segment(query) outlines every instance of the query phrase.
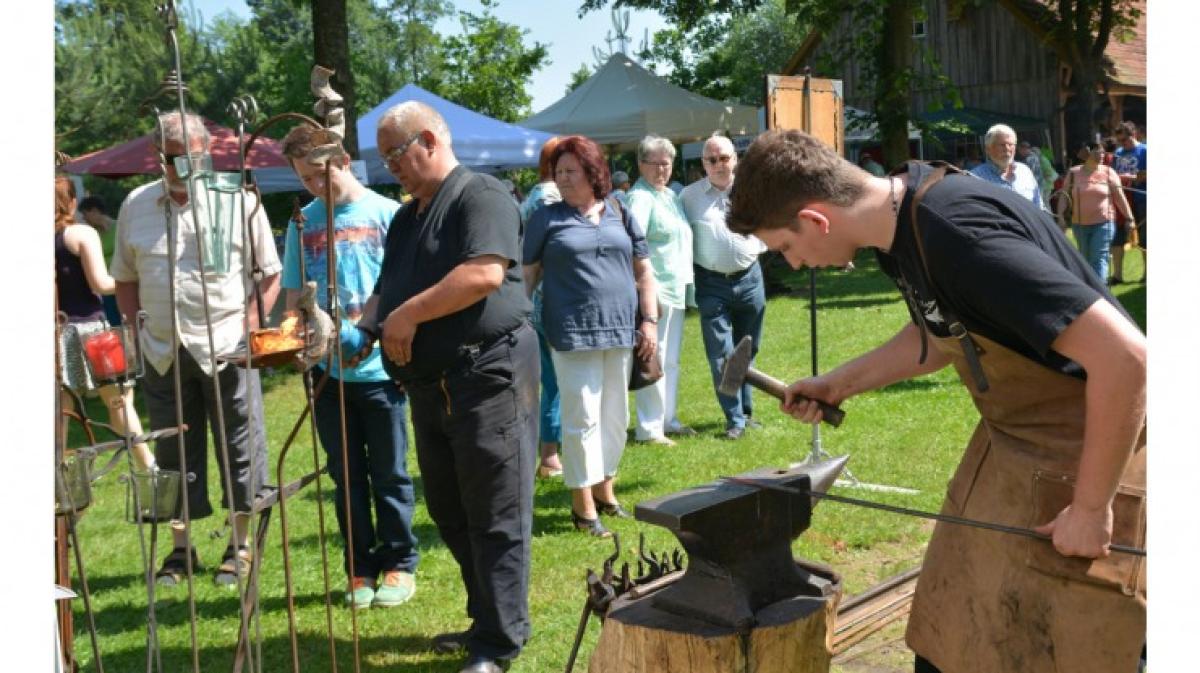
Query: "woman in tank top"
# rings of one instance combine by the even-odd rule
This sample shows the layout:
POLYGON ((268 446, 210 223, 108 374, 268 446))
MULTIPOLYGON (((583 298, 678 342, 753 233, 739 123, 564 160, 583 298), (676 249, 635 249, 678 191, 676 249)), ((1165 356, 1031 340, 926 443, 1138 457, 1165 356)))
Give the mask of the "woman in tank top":
MULTIPOLYGON (((1118 175, 1114 170, 1103 164, 1104 147, 1096 142, 1085 142, 1078 154, 1084 158, 1083 163, 1070 169, 1063 188, 1071 198, 1071 228, 1078 247, 1084 258, 1101 280, 1108 279, 1108 261, 1109 249, 1115 233, 1115 219, 1118 207, 1125 217, 1131 217, 1132 211, 1124 195, 1118 175)), ((1065 200, 1061 200, 1057 215, 1060 221, 1064 218, 1065 200)))
MULTIPOLYGON (((55 263, 58 310, 67 317, 60 336, 62 384, 81 395, 92 396, 98 394, 104 402, 109 416, 109 422, 119 433, 142 434, 142 427, 134 406, 132 385, 96 385, 84 361, 81 339, 108 328, 99 294, 113 294, 116 283, 107 270, 98 233, 90 225, 73 223, 77 202, 73 182, 67 177, 55 177, 55 263)), ((140 468, 146 469, 154 464, 153 455, 144 442, 133 446, 133 459, 140 468)), ((72 398, 63 391, 63 409, 73 409, 72 398)))

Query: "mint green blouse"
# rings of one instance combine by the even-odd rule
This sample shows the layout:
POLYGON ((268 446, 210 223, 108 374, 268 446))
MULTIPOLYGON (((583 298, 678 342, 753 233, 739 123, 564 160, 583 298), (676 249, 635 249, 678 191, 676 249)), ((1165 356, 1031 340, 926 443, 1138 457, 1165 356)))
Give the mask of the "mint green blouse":
POLYGON ((693 281, 692 232, 677 195, 670 189, 657 190, 640 177, 627 193, 628 208, 638 222, 643 224, 650 253, 650 259, 658 287, 658 300, 662 305, 674 308, 684 308, 687 296, 687 288, 693 281))

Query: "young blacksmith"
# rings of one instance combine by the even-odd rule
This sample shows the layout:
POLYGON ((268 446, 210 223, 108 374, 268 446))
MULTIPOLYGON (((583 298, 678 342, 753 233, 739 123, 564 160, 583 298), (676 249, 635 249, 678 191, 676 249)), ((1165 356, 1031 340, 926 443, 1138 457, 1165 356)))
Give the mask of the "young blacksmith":
POLYGON ((948 488, 943 512, 1012 526, 1035 527, 1053 537, 1053 543, 939 522, 929 543, 908 625, 907 642, 917 655, 916 671, 970 672, 1075 671, 1130 673, 1136 670, 1145 635, 1145 567, 1139 559, 1107 550, 1110 542, 1144 547, 1146 338, 1058 230, 1050 216, 1026 198, 985 181, 911 161, 894 176, 874 177, 848 162, 815 138, 798 131, 771 131, 756 139, 740 164, 729 217, 730 229, 757 236, 794 266, 847 266, 859 248, 873 248, 882 268, 904 294, 913 320, 883 345, 823 375, 791 384, 784 410, 806 423, 820 420, 818 406, 797 396, 838 404, 852 396, 953 364, 983 417, 948 488))
MULTIPOLYGON (((412 480, 406 469, 407 436, 405 423, 406 395, 384 371, 379 347, 357 326, 378 279, 388 227, 400 204, 363 186, 350 171, 349 157, 343 153, 331 162, 330 178, 334 210, 338 302, 343 314, 338 323, 344 359, 351 361, 343 368, 333 361, 331 379, 315 399, 315 421, 335 486, 337 520, 345 545, 344 562, 349 582, 346 603, 356 608, 396 606, 407 601, 415 593, 415 573, 419 556, 411 524, 415 500, 412 480), (348 468, 343 464, 341 415, 337 377, 343 381, 348 468), (347 518, 344 502, 348 474, 350 510, 347 518), (351 564, 349 536, 353 541, 353 568, 351 564), (351 525, 351 535, 347 536, 347 519, 351 525)), ((317 197, 303 209, 303 233, 290 221, 287 231, 282 281, 289 310, 295 307, 302 290, 300 267, 302 262, 307 279, 316 281, 319 308, 329 311, 327 292, 327 214, 324 164, 314 165, 305 158, 315 147, 325 144, 324 131, 302 124, 289 131, 281 148, 308 191, 317 197)))

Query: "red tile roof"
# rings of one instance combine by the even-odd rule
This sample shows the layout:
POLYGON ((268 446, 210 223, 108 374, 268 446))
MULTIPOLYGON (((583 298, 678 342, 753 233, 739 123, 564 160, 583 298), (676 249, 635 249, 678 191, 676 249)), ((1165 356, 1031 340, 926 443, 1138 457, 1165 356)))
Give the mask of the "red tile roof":
POLYGON ((1133 31, 1132 39, 1123 43, 1117 40, 1116 33, 1111 37, 1104 54, 1112 61, 1114 67, 1113 78, 1117 84, 1139 87, 1145 87, 1147 83, 1146 54, 1147 17, 1145 0, 1139 0, 1136 5, 1142 12, 1133 31))

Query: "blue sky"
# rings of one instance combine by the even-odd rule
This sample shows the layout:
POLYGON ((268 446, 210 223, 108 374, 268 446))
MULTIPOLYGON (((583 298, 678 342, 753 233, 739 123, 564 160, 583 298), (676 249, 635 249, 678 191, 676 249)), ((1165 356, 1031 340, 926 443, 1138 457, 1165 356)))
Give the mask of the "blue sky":
MULTIPOLYGON (((536 73, 531 82, 532 106, 534 113, 541 110, 562 97, 573 72, 583 63, 594 65, 592 46, 608 49, 603 41, 606 33, 613 31, 610 10, 591 12, 582 19, 577 18, 578 0, 500 0, 495 10, 496 15, 505 21, 529 30, 528 39, 547 44, 552 63, 536 73)), ((637 49, 648 29, 650 35, 666 26, 666 21, 655 12, 631 10, 628 34, 632 37, 631 51, 637 49)), ((241 17, 249 17, 249 10, 244 0, 191 0, 207 22, 223 11, 230 11, 241 17)), ((456 17, 440 21, 437 29, 443 34, 455 34, 462 31, 456 17)), ((483 9, 477 0, 455 0, 454 4, 461 10, 478 13, 483 9)))

